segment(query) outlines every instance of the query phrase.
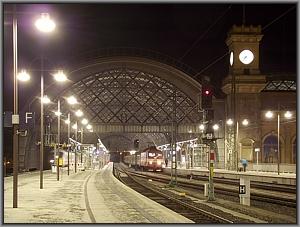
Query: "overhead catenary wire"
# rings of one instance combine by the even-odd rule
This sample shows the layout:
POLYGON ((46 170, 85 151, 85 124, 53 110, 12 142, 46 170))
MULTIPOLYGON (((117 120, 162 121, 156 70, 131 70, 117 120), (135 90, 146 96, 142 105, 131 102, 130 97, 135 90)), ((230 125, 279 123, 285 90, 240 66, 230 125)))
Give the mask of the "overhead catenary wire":
POLYGON ((226 52, 226 53, 222 55, 216 59, 211 63, 209 64, 199 72, 194 75, 193 78, 195 78, 199 76, 200 75, 209 68, 216 63, 222 59, 230 53, 228 52, 226 52))
POLYGON ((219 16, 213 24, 211 24, 205 32, 201 34, 201 36, 197 39, 196 40, 191 46, 179 59, 180 60, 182 60, 196 45, 213 27, 226 15, 231 8, 231 4, 225 11, 222 15, 219 16))
MULTIPOLYGON (((226 53, 221 56, 208 65, 200 71, 193 76, 193 78, 195 78, 202 74, 205 71, 215 64, 221 60, 230 53, 226 51, 226 53)), ((297 6, 294 6, 292 7, 276 18, 262 28, 262 32, 264 30, 283 17, 295 8, 297 6)), ((245 9, 243 9, 243 23, 245 20, 245 13, 245 9)))
POLYGON ((295 8, 297 6, 294 6, 292 7, 276 18, 262 28, 262 32, 264 30, 277 21, 283 17, 295 8))

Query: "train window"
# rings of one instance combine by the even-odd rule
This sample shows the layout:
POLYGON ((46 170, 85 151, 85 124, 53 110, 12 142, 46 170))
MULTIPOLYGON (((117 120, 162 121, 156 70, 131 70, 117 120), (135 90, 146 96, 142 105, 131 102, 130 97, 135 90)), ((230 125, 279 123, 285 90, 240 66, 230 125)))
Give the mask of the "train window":
POLYGON ((150 153, 149 151, 148 156, 151 157, 160 157, 163 155, 159 153, 151 153, 153 152, 150 153))

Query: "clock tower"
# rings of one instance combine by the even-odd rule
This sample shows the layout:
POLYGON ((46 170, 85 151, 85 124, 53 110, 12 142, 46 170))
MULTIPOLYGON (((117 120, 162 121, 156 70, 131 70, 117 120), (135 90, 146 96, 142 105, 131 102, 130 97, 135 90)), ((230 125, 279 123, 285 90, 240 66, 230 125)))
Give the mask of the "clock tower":
POLYGON ((263 36, 261 33, 261 26, 248 26, 244 25, 238 26, 234 25, 228 33, 226 41, 230 53, 228 62, 229 70, 227 77, 223 80, 222 91, 226 94, 225 107, 225 119, 232 119, 233 123, 233 126, 225 125, 225 162, 228 169, 238 169, 238 164, 241 159, 246 159, 251 163, 254 159, 254 155, 253 148, 260 139, 260 133, 258 125, 260 124, 261 109, 260 92, 266 85, 266 76, 261 74, 259 66, 259 45, 263 36), (243 127, 242 121, 247 118, 247 121, 251 127, 243 127))
POLYGON ((239 26, 234 25, 230 31, 228 32, 228 36, 226 42, 230 52, 230 65, 229 63, 230 69, 229 69, 232 73, 239 74, 260 74, 259 65, 259 45, 261 40, 263 36, 261 33, 261 26, 247 26, 243 25, 239 26))
POLYGON ((240 25, 242 26, 233 25, 228 34, 226 41, 229 51, 229 72, 227 77, 223 80, 223 84, 222 89, 228 96, 233 95, 232 93, 258 93, 264 88, 265 82, 265 76, 261 74, 259 66, 259 45, 261 40, 263 36, 261 33, 261 26, 252 26, 240 25))

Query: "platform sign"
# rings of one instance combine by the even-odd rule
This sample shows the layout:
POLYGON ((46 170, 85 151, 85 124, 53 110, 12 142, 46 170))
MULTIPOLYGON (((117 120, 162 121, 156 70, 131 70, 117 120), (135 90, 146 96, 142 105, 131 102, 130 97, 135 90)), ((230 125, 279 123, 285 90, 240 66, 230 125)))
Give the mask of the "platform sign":
POLYGON ((63 166, 63 158, 57 158, 55 161, 55 165, 57 165, 57 160, 60 168, 61 167, 63 166))
POLYGON ((246 194, 246 185, 239 185, 239 194, 246 194))
POLYGON ((34 128, 35 126, 35 112, 27 112, 21 111, 20 114, 20 129, 27 129, 34 128))
POLYGON ((212 139, 213 138, 213 134, 212 133, 208 133, 206 134, 207 138, 208 139, 212 139))

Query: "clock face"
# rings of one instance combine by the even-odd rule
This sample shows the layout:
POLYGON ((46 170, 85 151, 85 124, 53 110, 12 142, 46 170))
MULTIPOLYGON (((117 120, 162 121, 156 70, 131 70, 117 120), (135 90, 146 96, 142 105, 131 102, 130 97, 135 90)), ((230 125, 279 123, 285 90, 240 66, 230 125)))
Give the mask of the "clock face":
POLYGON ((230 52, 230 64, 232 67, 233 63, 233 52, 230 52))
POLYGON ((253 55, 252 51, 248 50, 244 50, 240 52, 239 56, 239 60, 244 64, 250 64, 254 59, 254 53, 253 55))

